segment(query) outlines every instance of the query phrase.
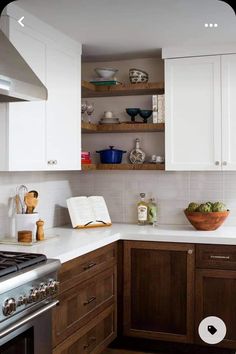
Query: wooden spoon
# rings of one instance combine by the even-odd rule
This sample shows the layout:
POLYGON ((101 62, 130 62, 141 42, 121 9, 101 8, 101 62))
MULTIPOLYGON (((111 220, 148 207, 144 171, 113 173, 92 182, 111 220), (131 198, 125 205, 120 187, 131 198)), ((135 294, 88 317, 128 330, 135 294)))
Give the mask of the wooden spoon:
POLYGON ((29 192, 25 194, 24 201, 27 207, 26 212, 28 214, 34 213, 33 212, 38 203, 38 199, 34 197, 34 192, 29 192))

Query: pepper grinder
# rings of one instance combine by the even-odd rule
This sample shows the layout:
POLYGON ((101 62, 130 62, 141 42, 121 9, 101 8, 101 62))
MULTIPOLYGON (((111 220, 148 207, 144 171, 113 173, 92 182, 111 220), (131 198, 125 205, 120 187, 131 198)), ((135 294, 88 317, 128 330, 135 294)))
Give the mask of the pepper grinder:
POLYGON ((44 231, 43 227, 44 225, 44 221, 40 219, 36 222, 37 228, 36 235, 36 239, 37 241, 41 241, 44 240, 44 231))

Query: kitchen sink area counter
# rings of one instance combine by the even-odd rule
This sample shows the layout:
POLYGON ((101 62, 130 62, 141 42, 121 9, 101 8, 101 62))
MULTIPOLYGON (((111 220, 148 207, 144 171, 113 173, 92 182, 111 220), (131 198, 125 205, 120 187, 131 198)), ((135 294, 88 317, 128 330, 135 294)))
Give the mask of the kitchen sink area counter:
POLYGON ((222 227, 214 231, 196 231, 190 226, 184 226, 162 225, 156 227, 150 226, 140 226, 132 224, 116 223, 110 227, 104 228, 96 228, 88 230, 77 229, 73 229, 68 225, 60 227, 50 228, 45 231, 46 236, 46 240, 41 243, 40 242, 32 246, 12 245, 7 245, 1 244, 1 250, 24 252, 31 252, 44 254, 49 258, 59 258, 62 264, 70 260, 96 250, 119 240, 148 241, 180 243, 231 245, 236 246, 236 227, 222 227))

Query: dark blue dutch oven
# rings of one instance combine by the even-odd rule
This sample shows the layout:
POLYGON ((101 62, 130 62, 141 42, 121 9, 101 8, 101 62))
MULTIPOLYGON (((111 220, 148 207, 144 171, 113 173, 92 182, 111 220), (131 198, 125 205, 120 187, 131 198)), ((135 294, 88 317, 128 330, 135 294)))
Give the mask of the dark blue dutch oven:
POLYGON ((120 164, 122 160, 123 153, 126 153, 126 151, 123 151, 118 149, 114 149, 114 146, 109 146, 109 149, 105 149, 100 151, 95 151, 98 153, 100 153, 100 159, 101 163, 108 164, 120 164))

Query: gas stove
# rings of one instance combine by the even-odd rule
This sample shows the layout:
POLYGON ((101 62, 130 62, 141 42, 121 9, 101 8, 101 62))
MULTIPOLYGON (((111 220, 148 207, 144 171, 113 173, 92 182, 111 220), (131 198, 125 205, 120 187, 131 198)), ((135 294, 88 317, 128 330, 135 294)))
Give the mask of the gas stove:
POLYGON ((24 316, 24 314, 49 302, 51 298, 57 294, 58 290, 57 271, 60 266, 60 261, 47 259, 45 255, 32 253, 8 252, 4 252, 0 251, 0 325, 7 325, 13 321, 13 317, 20 314, 24 316))

